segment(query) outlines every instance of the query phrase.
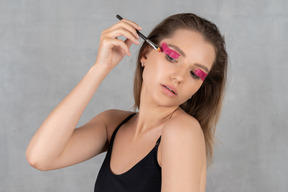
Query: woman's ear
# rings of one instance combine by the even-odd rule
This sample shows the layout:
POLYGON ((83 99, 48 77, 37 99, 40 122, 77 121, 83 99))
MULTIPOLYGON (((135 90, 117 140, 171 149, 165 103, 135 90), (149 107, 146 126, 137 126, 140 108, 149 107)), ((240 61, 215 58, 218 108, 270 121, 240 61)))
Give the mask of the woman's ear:
POLYGON ((147 46, 143 52, 143 54, 140 60, 140 61, 142 64, 143 65, 144 65, 147 59, 147 57, 151 50, 152 49, 147 46))
POLYGON ((146 56, 143 55, 140 60, 140 62, 142 66, 143 68, 144 66, 144 65, 147 59, 146 56))

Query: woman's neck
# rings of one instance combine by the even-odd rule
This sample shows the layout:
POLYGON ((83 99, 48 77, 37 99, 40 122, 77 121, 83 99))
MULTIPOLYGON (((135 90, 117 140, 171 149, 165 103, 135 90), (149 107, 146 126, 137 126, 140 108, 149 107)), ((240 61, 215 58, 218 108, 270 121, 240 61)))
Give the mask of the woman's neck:
POLYGON ((174 115, 176 114, 176 112, 181 108, 178 106, 170 106, 172 107, 162 106, 156 105, 155 102, 151 101, 151 99, 149 99, 149 96, 144 96, 142 95, 142 91, 140 101, 139 112, 136 117, 135 126, 135 137, 148 130, 154 128, 156 128, 162 125, 174 115))

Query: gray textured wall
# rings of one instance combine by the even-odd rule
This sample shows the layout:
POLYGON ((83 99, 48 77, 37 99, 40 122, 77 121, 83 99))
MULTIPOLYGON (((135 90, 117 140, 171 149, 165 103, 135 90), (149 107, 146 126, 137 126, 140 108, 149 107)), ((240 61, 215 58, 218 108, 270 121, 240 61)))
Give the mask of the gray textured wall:
MULTIPOLYGON (((0 0, 0 123, 0 191, 6 192, 19 191, 35 192, 44 191, 92 191, 97 174, 104 157, 104 154, 72 167, 46 172, 41 172, 30 167, 25 158, 25 151, 29 141, 34 133, 54 107, 67 95, 86 73, 95 61, 101 31, 116 22, 115 14, 119 14, 135 21, 143 27, 143 33, 147 34, 155 24, 168 15, 180 12, 193 12, 212 20, 219 26, 227 41, 227 48, 230 56, 229 81, 221 119, 217 131, 218 142, 215 151, 215 160, 208 172, 207 192, 254 192, 287 191, 288 156, 287 107, 287 67, 288 41, 287 37, 288 27, 288 0, 243 0, 227 0, 209 1, 183 0, 175 1, 169 0, 123 1, 91 0, 51 0, 47 1, 31 0, 0 0)), ((138 47, 133 44, 132 51, 133 56, 122 61, 105 80, 82 115, 79 125, 83 124, 101 111, 111 108, 117 108, 129 110, 132 105, 132 80, 138 47)))

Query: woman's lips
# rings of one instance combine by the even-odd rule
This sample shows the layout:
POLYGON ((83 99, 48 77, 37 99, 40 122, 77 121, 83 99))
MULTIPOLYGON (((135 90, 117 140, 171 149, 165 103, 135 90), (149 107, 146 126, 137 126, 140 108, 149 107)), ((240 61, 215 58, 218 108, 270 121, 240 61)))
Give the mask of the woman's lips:
POLYGON ((168 91, 172 93, 175 95, 177 95, 177 91, 176 88, 172 87, 174 86, 166 85, 162 85, 162 88, 163 86, 166 90, 170 90, 168 91))

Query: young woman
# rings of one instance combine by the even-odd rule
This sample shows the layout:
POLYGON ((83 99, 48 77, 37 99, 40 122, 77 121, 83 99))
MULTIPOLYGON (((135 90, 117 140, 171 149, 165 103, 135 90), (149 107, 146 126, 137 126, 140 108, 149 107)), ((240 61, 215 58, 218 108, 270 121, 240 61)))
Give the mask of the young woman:
POLYGON ((141 46, 138 58, 134 84, 135 109, 139 112, 124 111, 114 109, 105 111, 97 115, 86 124, 76 129, 75 128, 85 108, 100 84, 107 75, 121 60, 126 55, 131 56, 129 49, 132 43, 139 45, 139 37, 136 30, 141 30, 140 26, 131 21, 124 19, 102 32, 98 55, 95 63, 79 83, 50 114, 32 138, 26 152, 28 161, 32 166, 40 170, 49 170, 63 168, 86 160, 106 151, 106 156, 97 178, 94 190, 106 192, 113 191, 133 191, 192 192, 204 192, 206 181, 206 165, 212 161, 214 133, 221 107, 226 78, 227 58, 224 39, 214 24, 192 13, 172 15, 160 23, 150 34, 148 38, 162 49, 160 53, 145 42, 141 46), (125 41, 117 38, 121 36, 127 37, 125 41))

